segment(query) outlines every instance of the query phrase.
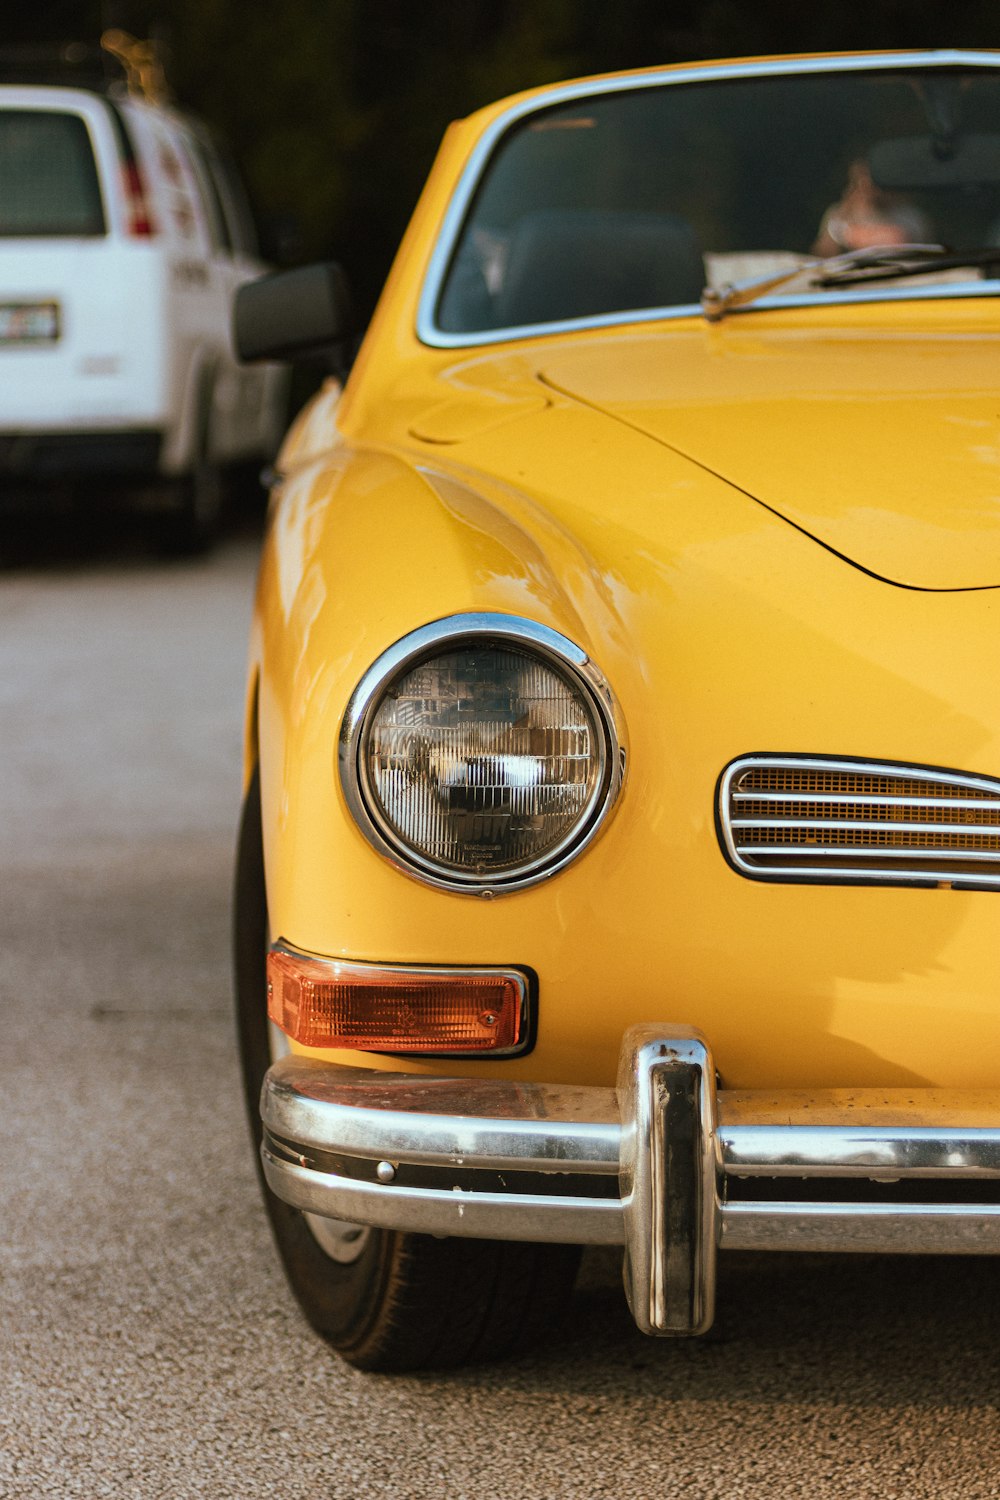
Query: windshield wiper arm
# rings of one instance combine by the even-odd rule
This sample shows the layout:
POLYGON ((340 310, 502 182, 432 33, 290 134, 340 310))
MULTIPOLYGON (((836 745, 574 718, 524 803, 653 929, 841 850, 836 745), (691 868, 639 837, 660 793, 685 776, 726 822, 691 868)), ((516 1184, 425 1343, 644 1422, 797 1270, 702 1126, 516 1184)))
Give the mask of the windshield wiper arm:
POLYGON ((836 286, 861 281, 873 281, 895 276, 917 275, 929 269, 945 269, 1000 261, 1000 249, 954 252, 940 244, 911 243, 864 248, 806 262, 793 270, 740 286, 728 284, 718 288, 706 286, 701 295, 701 310, 708 321, 719 321, 731 310, 749 305, 772 292, 804 277, 808 286, 836 286))

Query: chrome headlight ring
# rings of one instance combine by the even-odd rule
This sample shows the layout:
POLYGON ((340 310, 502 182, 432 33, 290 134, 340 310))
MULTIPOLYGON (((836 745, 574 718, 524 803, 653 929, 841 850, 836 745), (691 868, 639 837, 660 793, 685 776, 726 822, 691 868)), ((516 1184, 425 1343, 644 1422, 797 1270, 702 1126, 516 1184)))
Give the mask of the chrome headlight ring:
MULTIPOLYGON (((585 652, 553 629, 519 616, 481 612, 455 615, 433 622, 403 637, 379 657, 361 679, 348 704, 341 727, 337 763, 346 803, 367 841, 400 870, 441 890, 489 897, 541 882, 562 869, 592 841, 611 813, 623 785, 626 764, 625 734, 619 707, 604 676, 585 652), (388 814, 371 774, 369 752, 372 732, 383 705, 411 673, 436 660, 443 661, 460 652, 480 652, 493 646, 500 653, 525 658, 559 680, 573 698, 592 730, 586 795, 568 825, 537 855, 512 862, 502 868, 472 865, 463 869, 436 859, 407 838, 388 814)), ((463 763, 459 754, 451 790, 461 781, 471 787, 468 759, 463 763)), ((516 785, 517 768, 529 763, 506 757, 504 780, 516 785), (514 783, 506 771, 506 761, 514 766, 514 783)), ((486 751, 487 760, 491 755, 494 763, 505 761, 505 756, 486 751)), ((414 774, 407 766, 400 774, 404 781, 414 774)))

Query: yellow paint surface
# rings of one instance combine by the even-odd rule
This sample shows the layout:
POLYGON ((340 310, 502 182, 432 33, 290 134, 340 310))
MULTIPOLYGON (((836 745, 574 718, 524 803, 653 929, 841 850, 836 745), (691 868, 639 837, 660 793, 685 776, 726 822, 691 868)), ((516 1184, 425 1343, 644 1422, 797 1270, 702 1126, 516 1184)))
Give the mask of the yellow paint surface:
POLYGON ((303 950, 372 961, 526 965, 539 975, 538 1043, 529 1057, 506 1063, 412 1063, 413 1069, 610 1084, 623 1030, 636 1021, 688 1022, 705 1031, 728 1087, 995 1087, 1000 1073, 1000 893, 761 884, 742 879, 723 859, 713 821, 718 775, 736 755, 764 751, 868 757, 1000 775, 1000 383, 997 345, 1000 305, 988 298, 804 308, 734 315, 716 325, 690 318, 454 351, 423 348, 414 331, 417 300, 438 221, 486 115, 450 131, 346 391, 323 392, 289 439, 262 567, 250 659, 260 724, 248 727, 248 756, 260 753, 271 930, 303 950), (601 837, 569 868, 537 887, 490 901, 436 891, 397 871, 365 842, 344 804, 334 764, 341 717, 360 676, 386 647, 424 623, 467 610, 505 611, 554 627, 589 652, 622 704, 630 744, 626 787, 601 837))

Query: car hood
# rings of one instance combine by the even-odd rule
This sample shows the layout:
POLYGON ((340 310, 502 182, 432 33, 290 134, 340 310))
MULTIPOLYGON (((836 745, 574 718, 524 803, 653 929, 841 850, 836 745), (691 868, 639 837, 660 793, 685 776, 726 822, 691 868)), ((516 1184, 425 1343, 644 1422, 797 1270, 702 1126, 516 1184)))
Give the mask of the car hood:
POLYGON ((1000 365, 995 335, 951 330, 937 333, 874 329, 759 328, 743 317, 720 325, 651 336, 634 335, 550 348, 536 366, 542 382, 554 391, 597 408, 709 470, 859 567, 891 582, 930 591, 1000 586, 1000 365))

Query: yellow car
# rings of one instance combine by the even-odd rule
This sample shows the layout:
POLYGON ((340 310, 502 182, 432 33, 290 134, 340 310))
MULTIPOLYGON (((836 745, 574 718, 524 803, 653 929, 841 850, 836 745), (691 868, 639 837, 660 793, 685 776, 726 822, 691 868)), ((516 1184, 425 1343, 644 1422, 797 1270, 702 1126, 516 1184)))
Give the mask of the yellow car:
MULTIPOLYGON (((569 1298, 580 1245, 622 1246, 627 1298, 638 1327, 652 1334, 698 1334, 711 1324, 720 1249, 1000 1253, 1000 279, 1000 53, 929 52, 700 63, 553 85, 503 101, 450 128, 346 385, 331 379, 295 423, 279 459, 252 629, 236 913, 237 986, 244 1067, 278 1249, 305 1314, 348 1361, 394 1370, 499 1355, 536 1336, 569 1298)), ((350 339, 342 275, 325 264, 270 276, 239 293, 235 332, 243 358, 307 358, 350 339)))

